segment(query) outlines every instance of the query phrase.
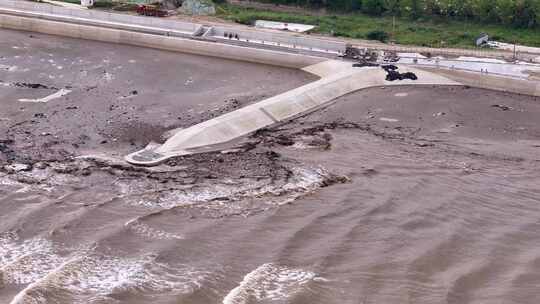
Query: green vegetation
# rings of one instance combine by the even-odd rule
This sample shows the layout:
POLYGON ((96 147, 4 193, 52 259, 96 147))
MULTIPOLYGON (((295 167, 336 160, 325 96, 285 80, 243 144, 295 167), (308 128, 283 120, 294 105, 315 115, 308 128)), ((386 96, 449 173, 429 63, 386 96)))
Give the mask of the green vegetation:
POLYGON ((474 20, 480 22, 501 23, 507 25, 523 28, 530 28, 540 26, 540 0, 258 0, 259 2, 294 5, 316 8, 324 8, 335 11, 347 12, 346 13, 359 11, 367 14, 376 16, 385 15, 393 15, 407 17, 414 19, 422 17, 431 17, 451 19, 465 19, 474 20))
POLYGON ((413 18, 401 16, 396 18, 395 31, 393 31, 393 17, 386 14, 379 16, 374 16, 359 12, 346 14, 318 15, 311 15, 308 11, 304 14, 269 11, 222 4, 217 10, 219 16, 225 19, 244 24, 252 24, 255 20, 260 19, 283 22, 300 23, 317 25, 316 32, 336 36, 363 39, 384 40, 391 39, 400 44, 440 47, 474 47, 474 39, 483 32, 489 33, 492 39, 510 43, 516 42, 523 45, 540 46, 540 28, 523 28, 506 26, 501 24, 486 23, 467 19, 461 19, 426 17, 413 18))
POLYGON ((108 0, 96 0, 94 4, 94 7, 98 7, 107 8, 114 7, 115 5, 112 1, 108 0))

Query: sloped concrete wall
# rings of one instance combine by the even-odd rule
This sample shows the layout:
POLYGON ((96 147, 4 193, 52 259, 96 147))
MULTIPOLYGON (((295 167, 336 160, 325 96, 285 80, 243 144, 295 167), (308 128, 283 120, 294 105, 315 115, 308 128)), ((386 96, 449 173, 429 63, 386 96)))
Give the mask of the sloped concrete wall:
POLYGON ((339 97, 358 90, 374 87, 408 85, 468 85, 476 87, 501 90, 540 96, 540 84, 536 82, 482 75, 458 71, 434 69, 429 71, 408 66, 400 65, 400 72, 413 72, 418 76, 418 80, 385 81, 386 73, 379 67, 354 68, 349 62, 330 60, 304 68, 304 70, 323 78, 317 81, 210 120, 180 131, 162 145, 151 150, 141 150, 125 157, 128 162, 141 165, 155 165, 169 157, 197 153, 225 144, 262 128, 286 121, 318 109, 334 101, 339 97))
POLYGON ((540 96, 540 82, 536 81, 528 81, 507 77, 466 72, 457 70, 445 69, 440 69, 424 67, 420 67, 420 69, 436 73, 458 82, 474 87, 513 93, 535 96, 540 96))
POLYGON ((200 152, 201 149, 226 143, 265 127, 289 120, 327 105, 339 97, 358 90, 372 87, 383 86, 410 85, 462 85, 457 82, 436 74, 403 66, 399 70, 405 72, 410 71, 416 73, 420 79, 416 81, 407 80, 391 82, 385 80, 386 72, 379 67, 355 68, 348 62, 329 60, 303 69, 319 76, 326 75, 321 79, 317 81, 223 115, 180 131, 161 146, 157 147, 149 153, 147 149, 126 156, 126 160, 131 163, 143 165, 154 165, 172 156, 182 155, 200 152), (146 153, 153 156, 149 158, 143 157, 146 153), (334 70, 333 74, 328 72, 334 70))
POLYGON ((320 39, 311 38, 299 35, 282 33, 270 31, 254 30, 246 30, 238 28, 231 28, 218 26, 214 26, 211 35, 218 37, 222 37, 226 33, 230 33, 237 34, 241 39, 245 39, 257 41, 263 41, 284 44, 282 45, 297 46, 309 49, 309 48, 323 50, 338 53, 344 53, 346 46, 346 44, 342 42, 320 39))
POLYGON ((30 18, 0 14, 0 28, 30 31, 76 38, 94 40, 105 42, 118 43, 174 51, 193 54, 259 63, 294 68, 301 68, 326 60, 321 58, 297 54, 235 46, 211 42, 149 34, 115 29, 60 22, 34 18, 30 18))

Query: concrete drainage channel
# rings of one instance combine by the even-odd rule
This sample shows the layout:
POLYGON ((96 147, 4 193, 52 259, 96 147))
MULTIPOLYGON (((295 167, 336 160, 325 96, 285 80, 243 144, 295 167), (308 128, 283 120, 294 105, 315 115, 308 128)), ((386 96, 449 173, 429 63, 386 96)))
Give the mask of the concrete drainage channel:
POLYGON ((339 97, 358 90, 381 86, 412 85, 463 85, 540 96, 540 86, 538 82, 501 76, 487 75, 462 71, 405 65, 378 67, 353 67, 352 62, 327 59, 343 53, 346 45, 336 42, 275 33, 252 31, 238 31, 220 27, 209 27, 187 23, 177 23, 157 19, 60 8, 16 1, 0 0, 0 28, 21 30, 115 43, 120 43, 216 57, 260 63, 300 69, 318 76, 320 80, 185 129, 178 132, 161 146, 153 146, 126 156, 126 161, 138 165, 152 166, 172 157, 215 150, 232 141, 262 128, 282 123, 327 105, 339 97))

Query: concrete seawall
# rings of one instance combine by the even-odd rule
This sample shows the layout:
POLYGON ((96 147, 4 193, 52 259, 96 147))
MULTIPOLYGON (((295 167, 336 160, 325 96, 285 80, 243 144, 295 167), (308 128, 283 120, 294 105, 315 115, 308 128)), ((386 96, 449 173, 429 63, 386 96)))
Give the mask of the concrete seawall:
POLYGON ((536 82, 453 70, 435 69, 424 68, 420 69, 409 66, 400 66, 400 72, 413 72, 418 76, 418 80, 389 81, 385 80, 386 72, 379 67, 354 68, 350 62, 331 60, 309 66, 302 70, 306 71, 322 78, 317 81, 260 102, 196 125, 178 132, 161 146, 150 147, 126 156, 125 160, 132 164, 149 166, 156 165, 171 157, 204 152, 218 149, 238 138, 245 136, 259 129, 285 122, 299 116, 326 106, 339 97, 360 90, 374 87, 408 85, 443 85, 447 86, 466 85, 482 88, 540 96, 540 83, 536 82))
POLYGON ((390 82, 385 80, 386 72, 379 67, 354 68, 351 63, 330 60, 304 68, 305 71, 321 77, 321 79, 301 87, 267 99, 257 103, 204 122, 180 131, 160 146, 145 149, 126 156, 126 160, 133 164, 150 166, 155 165, 171 157, 198 153, 214 149, 243 136, 247 135, 259 129, 288 121, 296 117, 318 109, 327 105, 339 97, 363 89, 381 86, 412 85, 462 85, 459 83, 437 74, 404 66, 400 68, 400 72, 415 72, 418 76, 418 81, 407 80, 390 82))
MULTIPOLYGON (((166 36, 162 33, 158 34, 147 33, 130 30, 79 24, 37 18, 25 17, 0 13, 0 28, 28 31, 76 38, 131 45, 215 57, 300 69, 328 60, 327 58, 270 49, 258 48, 187 38, 166 36)), ((539 96, 538 81, 527 81, 498 76, 467 72, 458 70, 441 69, 419 66, 419 68, 442 75, 466 85, 502 91, 539 96)))
POLYGON ((442 75, 457 82, 473 87, 520 94, 535 96, 540 96, 540 82, 536 81, 530 81, 496 75, 490 75, 447 69, 441 69, 425 67, 421 67, 421 69, 442 75))
POLYGON ((163 36, 110 28, 106 28, 40 19, 0 14, 0 28, 28 31, 68 37, 139 46, 186 53, 266 64, 292 68, 301 68, 321 62, 327 59, 312 56, 262 49, 258 49, 184 38, 163 36))

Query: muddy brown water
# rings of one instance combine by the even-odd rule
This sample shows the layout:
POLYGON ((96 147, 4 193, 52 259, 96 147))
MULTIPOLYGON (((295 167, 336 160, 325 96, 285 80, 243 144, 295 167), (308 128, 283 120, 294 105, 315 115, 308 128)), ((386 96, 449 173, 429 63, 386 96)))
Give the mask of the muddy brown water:
POLYGON ((296 71, 123 46, 117 46, 1 30, 0 77, 4 84, 17 82, 69 89, 71 93, 44 103, 25 103, 18 100, 42 98, 55 90, 6 85, 0 87, 0 303, 366 303, 537 303, 540 298, 540 99, 461 87, 408 87, 371 89, 344 96, 328 107, 284 125, 258 132, 225 153, 209 153, 176 159, 156 168, 135 168, 117 160, 124 152, 136 150, 151 140, 160 141, 167 129, 183 127, 314 80, 296 71))

